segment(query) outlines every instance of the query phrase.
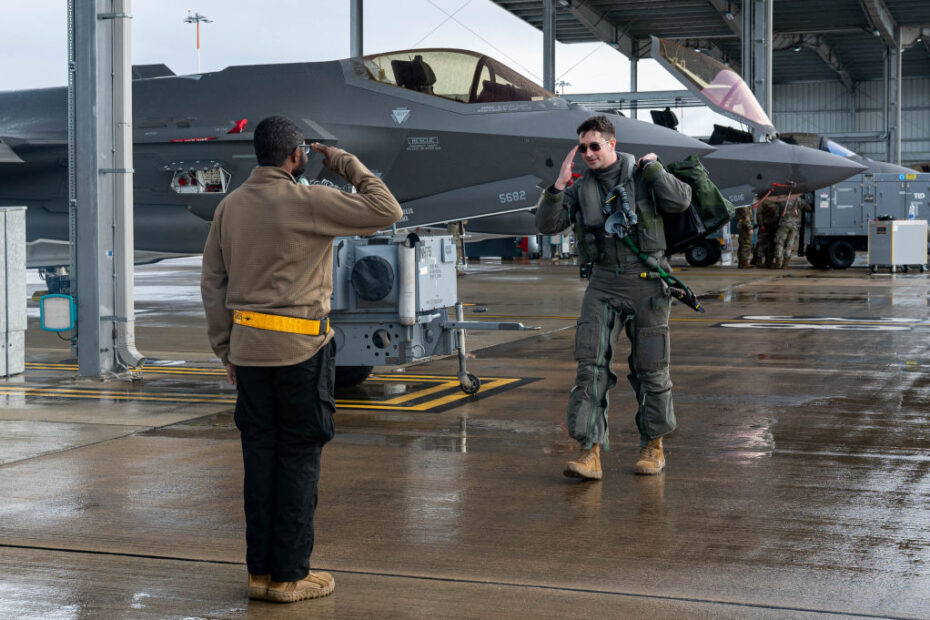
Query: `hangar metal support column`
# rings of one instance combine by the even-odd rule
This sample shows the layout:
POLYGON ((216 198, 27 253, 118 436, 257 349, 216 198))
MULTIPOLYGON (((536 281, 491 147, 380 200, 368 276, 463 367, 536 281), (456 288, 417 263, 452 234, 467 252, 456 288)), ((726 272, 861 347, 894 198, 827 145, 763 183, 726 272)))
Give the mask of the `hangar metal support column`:
POLYGON ((901 30, 899 26, 894 26, 894 46, 887 48, 885 68, 886 99, 886 118, 887 136, 886 159, 889 163, 900 164, 901 156, 901 126, 902 116, 901 107, 902 95, 901 30))
POLYGON ((544 0, 543 7, 543 87, 551 92, 555 92, 555 9, 553 4, 554 0, 544 0))
POLYGON ((742 68, 744 81, 749 85, 768 116, 772 118, 772 48, 773 26, 773 0, 745 0, 743 4, 743 15, 742 68))
MULTIPOLYGON (((639 57, 634 57, 630 59, 631 76, 630 74, 630 90, 633 94, 638 92, 638 65, 639 57)), ((637 120, 638 118, 638 101, 632 100, 630 108, 630 115, 632 119, 637 120)))
POLYGON ((351 0, 350 15, 350 57, 358 57, 363 55, 363 10, 364 0, 351 0))
POLYGON ((71 0, 69 4, 70 38, 69 93, 69 151, 70 203, 72 231, 72 292, 78 304, 77 354, 80 376, 100 377, 118 370, 137 367, 143 360, 134 343, 133 282, 133 227, 130 26, 130 0, 95 0, 90 2, 71 0))

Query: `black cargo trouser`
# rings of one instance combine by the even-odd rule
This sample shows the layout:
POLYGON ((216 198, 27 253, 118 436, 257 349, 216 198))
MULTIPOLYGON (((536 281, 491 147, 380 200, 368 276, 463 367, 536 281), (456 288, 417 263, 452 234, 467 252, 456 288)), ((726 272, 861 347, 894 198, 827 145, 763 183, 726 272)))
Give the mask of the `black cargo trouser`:
POLYGON ((661 280, 640 278, 641 267, 632 266, 627 272, 617 274, 598 264, 584 295, 576 332, 575 357, 578 363, 576 381, 569 397, 567 420, 569 434, 586 448, 598 443, 605 449, 609 448, 607 409, 609 390, 617 384, 617 377, 611 369, 614 348, 620 331, 624 330, 631 343, 628 378, 637 398, 636 425, 642 442, 664 436, 677 427, 672 398, 669 368, 670 347, 668 326, 670 305, 670 297, 661 280))
POLYGON ((271 574, 273 581, 297 581, 307 576, 314 539, 313 519, 316 506, 322 447, 333 437, 335 347, 332 341, 309 360, 292 366, 272 367, 237 367, 238 396, 235 412, 235 422, 241 434, 244 468, 244 501, 246 521, 247 564, 250 574, 271 574))

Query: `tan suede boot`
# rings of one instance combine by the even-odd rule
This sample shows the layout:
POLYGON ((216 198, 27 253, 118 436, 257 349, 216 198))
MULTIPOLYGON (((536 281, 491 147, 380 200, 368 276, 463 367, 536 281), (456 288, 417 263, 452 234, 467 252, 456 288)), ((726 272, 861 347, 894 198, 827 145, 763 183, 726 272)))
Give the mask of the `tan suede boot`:
POLYGON ((788 257, 784 257, 781 263, 781 269, 790 269, 790 258, 788 257))
POLYGON ((600 480, 602 477, 602 471, 600 461, 600 445, 595 443, 591 449, 582 451, 582 455, 576 460, 569 461, 563 473, 566 477, 594 480, 600 480))
POLYGON ((740 261, 738 265, 739 270, 740 269, 751 269, 755 267, 752 263, 743 261, 740 261))
POLYGON ((258 575, 254 575, 250 573, 248 578, 249 586, 249 598, 256 600, 267 600, 267 591, 271 582, 271 578, 270 574, 258 575))
POLYGON ((271 582, 267 591, 267 600, 274 602, 287 603, 323 597, 333 592, 334 588, 334 578, 326 572, 311 572, 303 579, 298 581, 284 582, 271 582))
POLYGON ((662 443, 662 438, 658 438, 649 441, 641 448, 639 460, 635 463, 635 474, 659 474, 665 467, 665 461, 662 443))

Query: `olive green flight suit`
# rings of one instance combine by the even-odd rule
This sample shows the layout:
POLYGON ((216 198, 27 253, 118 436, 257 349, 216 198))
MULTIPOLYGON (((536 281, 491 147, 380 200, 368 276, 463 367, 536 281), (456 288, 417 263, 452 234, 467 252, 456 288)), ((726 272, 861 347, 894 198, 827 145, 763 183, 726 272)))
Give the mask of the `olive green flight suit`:
POLYGON ((545 190, 537 203, 536 226, 542 234, 554 234, 574 224, 581 260, 593 260, 594 268, 584 296, 576 333, 575 354, 578 366, 575 384, 570 393, 567 413, 569 434, 587 449, 596 444, 609 449, 607 411, 609 389, 616 385, 617 377, 611 370, 613 351, 619 332, 624 329, 631 343, 628 378, 635 392, 638 405, 635 418, 642 442, 673 432, 677 425, 673 407, 669 369, 670 344, 668 326, 670 298, 666 284, 659 279, 640 277, 647 269, 636 255, 617 237, 606 235, 602 203, 613 187, 623 180, 631 206, 640 220, 631 236, 641 251, 658 259, 664 264, 665 237, 661 212, 672 213, 682 212, 690 206, 691 188, 668 172, 657 161, 640 170, 631 155, 618 153, 619 162, 602 171, 589 170, 571 186, 558 193, 552 185, 545 190))

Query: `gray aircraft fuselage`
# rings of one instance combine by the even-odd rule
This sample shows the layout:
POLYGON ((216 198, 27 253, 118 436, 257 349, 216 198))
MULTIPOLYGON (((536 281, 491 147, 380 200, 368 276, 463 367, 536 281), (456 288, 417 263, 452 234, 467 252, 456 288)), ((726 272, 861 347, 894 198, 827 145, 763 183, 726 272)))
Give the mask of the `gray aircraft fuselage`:
MULTIPOLYGON (((219 200, 245 180, 256 165, 250 130, 264 117, 279 114, 293 118, 304 131, 306 140, 336 145, 357 155, 371 170, 380 175, 404 207, 404 228, 528 209, 536 202, 540 187, 554 180, 564 157, 576 140, 575 128, 593 112, 548 94, 531 101, 527 91, 493 84, 495 65, 499 76, 506 68, 480 55, 461 52, 469 58, 479 58, 469 103, 400 86, 401 75, 373 80, 365 58, 312 63, 239 66, 201 75, 152 77, 133 81, 134 214, 136 251, 156 256, 200 253, 219 200), (185 194, 184 173, 217 168, 228 173, 228 187, 185 194)), ((67 92, 65 87, 0 93, 0 205, 27 205, 27 240, 68 240, 67 125, 67 92)), ((614 118, 620 150, 641 154, 653 150, 668 161, 714 149, 671 130, 618 116, 614 118)), ((346 181, 323 169, 319 155, 312 157, 304 177, 314 182, 330 182, 347 190, 346 181)), ((30 254, 30 266, 55 266, 67 263, 66 245, 62 254, 30 254)), ((433 82, 442 83, 441 66, 433 82)), ((435 51, 454 55, 457 50, 435 51)))

